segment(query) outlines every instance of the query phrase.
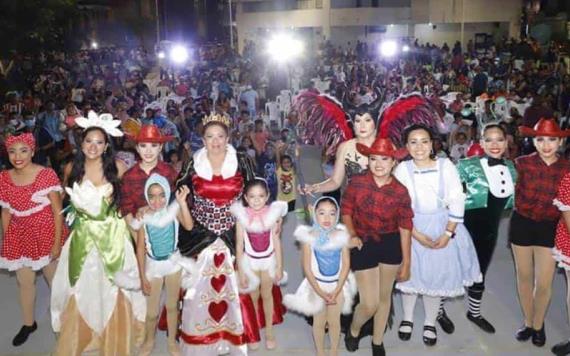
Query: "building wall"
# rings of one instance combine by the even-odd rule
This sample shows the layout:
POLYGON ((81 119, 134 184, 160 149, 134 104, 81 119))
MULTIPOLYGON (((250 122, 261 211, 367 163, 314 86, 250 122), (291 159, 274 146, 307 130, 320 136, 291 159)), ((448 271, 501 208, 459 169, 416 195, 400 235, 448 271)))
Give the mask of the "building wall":
MULTIPOLYGON (((446 42, 451 43, 461 39, 461 22, 465 22, 464 35, 464 44, 476 33, 482 32, 513 37, 518 37, 520 25, 520 13, 523 0, 391 0, 392 7, 359 7, 343 8, 339 6, 350 5, 351 0, 322 0, 322 9, 314 8, 300 10, 261 12, 244 12, 238 1, 236 16, 239 50, 243 50, 243 44, 249 33, 256 33, 256 29, 319 28, 321 33, 327 38, 338 44, 346 43, 350 37, 352 43, 358 39, 373 41, 386 37, 418 37, 421 42, 440 43, 446 42), (388 26, 394 24, 386 33, 368 33, 365 26, 388 26), (428 22, 438 26, 435 30, 428 26, 428 22), (407 3, 411 6, 401 6, 407 3), (396 32, 390 34, 390 30, 396 32)), ((379 4, 387 5, 380 0, 379 4)))

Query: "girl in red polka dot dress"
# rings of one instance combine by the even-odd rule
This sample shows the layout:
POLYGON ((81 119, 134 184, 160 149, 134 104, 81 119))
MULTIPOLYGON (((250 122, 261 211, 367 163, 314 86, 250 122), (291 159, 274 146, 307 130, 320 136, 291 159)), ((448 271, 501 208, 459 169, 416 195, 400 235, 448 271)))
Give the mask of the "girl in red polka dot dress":
POLYGON ((62 189, 59 179, 53 170, 32 163, 35 147, 35 142, 32 134, 26 133, 21 135, 7 137, 6 144, 9 160, 14 168, 0 172, 0 198, 1 214, 4 237, 0 252, 0 268, 15 271, 20 291, 20 302, 22 311, 23 325, 13 340, 13 345, 18 346, 24 343, 30 334, 36 330, 37 325, 34 319, 35 285, 36 272, 41 269, 50 287, 63 241, 63 218, 60 213, 62 206, 60 193, 62 189))
MULTIPOLYGON (((558 266, 565 269, 566 273, 567 281, 570 281, 570 194, 570 173, 567 173, 563 178, 560 183, 557 195, 554 201, 554 205, 561 211, 562 215, 558 223, 556 231, 555 244, 553 251, 554 258, 558 262, 558 266)), ((566 340, 559 343, 552 348, 552 352, 558 355, 565 355, 570 354, 570 340, 566 340)), ((570 309, 570 282, 568 283, 567 298, 567 305, 570 309)), ((568 316, 570 321, 570 310, 568 309, 569 314, 568 316)))

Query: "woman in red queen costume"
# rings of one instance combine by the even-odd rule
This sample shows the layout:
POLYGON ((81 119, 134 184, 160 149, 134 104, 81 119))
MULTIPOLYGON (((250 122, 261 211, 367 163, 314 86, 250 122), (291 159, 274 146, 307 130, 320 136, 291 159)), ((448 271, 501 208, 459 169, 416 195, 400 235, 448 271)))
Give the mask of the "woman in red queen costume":
POLYGON ((252 163, 246 155, 237 152, 229 143, 228 129, 230 120, 226 117, 213 114, 203 120, 204 126, 203 136, 204 148, 197 151, 185 166, 177 182, 177 186, 186 185, 191 189, 189 204, 195 224, 191 232, 180 228, 179 249, 183 257, 180 261, 187 273, 183 280, 183 286, 188 287, 184 300, 181 331, 182 351, 184 355, 208 356, 222 354, 247 355, 247 343, 255 343, 259 341, 259 334, 257 321, 251 298, 247 295, 239 295, 234 261, 235 251, 235 219, 230 212, 230 206, 241 198, 244 184, 254 179, 254 172, 252 163))

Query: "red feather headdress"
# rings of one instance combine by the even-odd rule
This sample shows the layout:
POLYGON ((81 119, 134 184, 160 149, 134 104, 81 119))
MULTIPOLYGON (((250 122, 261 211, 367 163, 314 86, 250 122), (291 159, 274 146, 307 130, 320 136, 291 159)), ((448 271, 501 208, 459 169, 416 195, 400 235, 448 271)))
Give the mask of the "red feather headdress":
POLYGON ((402 135, 405 128, 413 124, 424 124, 436 132, 440 116, 438 113, 438 108, 428 99, 418 94, 414 94, 407 96, 398 98, 393 102, 385 107, 379 118, 380 125, 378 132, 378 137, 389 138, 399 147, 405 146, 402 135))
POLYGON ((298 111, 300 134, 301 141, 306 144, 324 146, 326 157, 334 157, 339 144, 353 137, 352 131, 348 124, 349 118, 338 101, 327 95, 322 95, 313 91, 307 91, 302 93, 295 99, 292 109, 298 111))

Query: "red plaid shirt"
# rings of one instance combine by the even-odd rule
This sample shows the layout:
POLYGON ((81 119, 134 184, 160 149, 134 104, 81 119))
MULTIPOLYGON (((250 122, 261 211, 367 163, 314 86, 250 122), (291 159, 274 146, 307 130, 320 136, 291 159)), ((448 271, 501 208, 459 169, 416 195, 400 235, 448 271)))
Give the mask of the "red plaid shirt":
POLYGON ((162 161, 158 161, 157 166, 151 170, 148 175, 140 167, 139 163, 136 164, 122 176, 120 210, 122 215, 125 216, 129 214, 136 215, 138 209, 147 205, 147 203, 144 192, 145 183, 151 174, 156 173, 165 177, 169 181, 173 194, 175 189, 174 185, 178 174, 170 165, 162 161))
POLYGON ((411 230, 413 226, 412 219, 414 215, 411 206, 411 200, 406 187, 399 182, 393 177, 391 182, 381 187, 377 186, 373 178, 372 174, 369 172, 362 175, 353 176, 343 195, 341 207, 341 215, 347 215, 351 216, 354 227, 358 236, 364 240, 372 238, 377 240, 382 234, 398 232, 399 228, 411 230))
POLYGON ((537 153, 519 157, 515 161, 518 177, 515 190, 515 209, 519 214, 536 221, 556 221, 560 216, 560 212, 553 204, 553 200, 556 196, 559 185, 561 180, 566 173, 570 171, 570 162, 561 157, 554 163, 549 166, 543 161, 537 153))

